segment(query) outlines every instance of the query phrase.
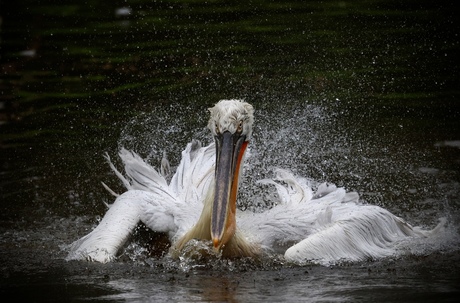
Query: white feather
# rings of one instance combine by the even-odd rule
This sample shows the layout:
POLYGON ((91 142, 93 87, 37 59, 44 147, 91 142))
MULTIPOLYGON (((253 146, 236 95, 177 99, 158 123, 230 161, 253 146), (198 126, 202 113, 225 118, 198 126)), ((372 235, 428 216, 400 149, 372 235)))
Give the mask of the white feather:
MULTIPOLYGON (((413 227, 400 218, 377 206, 363 205, 358 202, 359 196, 353 192, 348 193, 332 184, 321 184, 314 194, 309 180, 295 176, 289 171, 277 169, 275 178, 260 181, 260 183, 275 186, 279 197, 274 207, 262 213, 243 212, 237 211, 236 219, 238 230, 233 237, 242 243, 246 239, 256 246, 246 246, 253 253, 252 247, 259 247, 270 252, 282 252, 287 260, 297 263, 303 263, 308 261, 327 264, 343 260, 352 261, 385 257, 393 254, 398 241, 411 237, 427 237, 437 235, 443 228, 445 220, 431 231, 417 227, 413 227)), ((115 168, 108 155, 105 156, 111 168, 129 191, 119 196, 103 184, 108 191, 117 197, 98 226, 87 235, 71 244, 67 260, 80 259, 103 262, 112 261, 137 224, 141 222, 153 230, 168 233, 171 241, 174 242, 187 233, 201 217, 204 201, 213 183, 216 157, 214 143, 202 148, 200 141, 193 140, 183 151, 181 161, 169 184, 166 180, 170 166, 164 153, 160 173, 134 152, 122 149, 119 154, 124 164, 126 177, 115 168)), ((247 139, 252 134, 253 108, 247 103, 236 100, 223 100, 210 110, 212 117, 207 125, 214 134, 221 131, 235 131, 240 126, 247 139)))
POLYGON ((184 234, 197 220, 201 212, 203 198, 212 179, 214 168, 214 145, 203 148, 197 140, 187 145, 183 153, 183 157, 169 186, 164 177, 137 154, 122 148, 119 154, 125 166, 126 177, 121 174, 106 155, 109 165, 128 190, 123 194, 119 196, 103 183, 104 187, 112 194, 118 197, 109 209, 100 223, 91 233, 76 241, 69 246, 70 251, 66 260, 90 260, 104 263, 113 260, 121 246, 125 243, 130 234, 138 223, 142 222, 152 230, 160 232, 167 232, 172 240, 184 234))
MULTIPOLYGON (((261 213, 237 212, 237 223, 239 230, 251 241, 258 242, 266 251, 284 252, 287 260, 297 263, 309 261, 325 264, 341 260, 352 261, 385 257, 394 253, 394 243, 406 237, 426 237, 437 233, 445 223, 440 223, 434 230, 428 231, 413 227, 400 218, 377 206, 359 204, 357 193, 346 193, 344 189, 328 184, 321 184, 314 195, 305 179, 296 177, 286 170, 278 169, 274 179, 261 180, 261 184, 274 184, 281 199, 279 204, 261 213)), ((196 223, 202 210, 204 197, 213 179, 215 159, 214 144, 204 147, 195 141, 187 145, 182 154, 182 159, 169 185, 161 174, 143 160, 135 153, 122 149, 119 154, 125 165, 126 178, 109 162, 116 175, 125 183, 128 191, 118 197, 95 230, 71 245, 67 260, 78 259, 105 262, 113 260, 118 250, 125 242, 137 223, 141 221, 154 231, 167 232, 172 242, 184 234, 196 223)))
POLYGON ((69 260, 81 260, 96 261, 104 263, 112 261, 120 248, 126 241, 138 222, 141 215, 147 203, 145 192, 139 191, 129 191, 117 198, 116 202, 111 206, 98 226, 89 234, 71 244, 69 248, 70 252, 66 259, 69 260))

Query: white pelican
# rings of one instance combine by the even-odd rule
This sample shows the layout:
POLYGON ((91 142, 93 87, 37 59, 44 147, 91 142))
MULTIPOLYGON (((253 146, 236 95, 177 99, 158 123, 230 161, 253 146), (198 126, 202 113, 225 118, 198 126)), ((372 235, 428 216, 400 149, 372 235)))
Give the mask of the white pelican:
POLYGON ((239 180, 244 154, 252 133, 253 117, 253 107, 244 101, 236 100, 220 100, 210 111, 208 126, 216 142, 203 148, 198 141, 190 142, 182 153, 182 159, 170 183, 166 181, 163 170, 170 165, 163 159, 161 173, 142 160, 136 153, 122 149, 119 154, 125 165, 126 179, 114 166, 107 157, 111 167, 124 184, 128 190, 117 198, 96 228, 87 235, 71 244, 67 260, 88 260, 106 263, 114 259, 118 251, 139 222, 143 222, 146 226, 155 231, 168 233, 172 245, 170 252, 173 257, 179 255, 186 244, 193 239, 208 241, 215 251, 225 257, 249 256, 254 257, 265 252, 284 251, 285 260, 300 263, 308 261, 324 264, 341 260, 352 261, 385 257, 393 254, 395 242, 410 237, 427 237, 436 233, 444 227, 442 222, 434 230, 424 230, 418 227, 413 227, 400 218, 380 207, 358 203, 358 194, 331 185, 321 184, 314 194, 306 179, 296 177, 286 170, 278 170, 276 179, 261 181, 276 186, 279 199, 274 207, 261 213, 236 211, 236 203, 239 180))

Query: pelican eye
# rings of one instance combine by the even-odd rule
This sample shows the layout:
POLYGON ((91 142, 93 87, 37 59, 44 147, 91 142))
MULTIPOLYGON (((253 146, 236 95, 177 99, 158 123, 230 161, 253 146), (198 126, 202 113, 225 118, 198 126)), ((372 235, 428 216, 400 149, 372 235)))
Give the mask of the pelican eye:
POLYGON ((237 132, 240 133, 243 131, 243 121, 240 121, 237 128, 237 132))
POLYGON ((220 134, 220 130, 218 125, 216 122, 215 126, 215 130, 216 134, 220 134))

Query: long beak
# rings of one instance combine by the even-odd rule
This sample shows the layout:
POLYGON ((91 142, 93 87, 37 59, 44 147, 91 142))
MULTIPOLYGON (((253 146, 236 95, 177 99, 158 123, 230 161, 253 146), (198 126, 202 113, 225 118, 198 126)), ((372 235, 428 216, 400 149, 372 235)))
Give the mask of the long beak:
POLYGON ((236 229, 236 221, 235 217, 236 205, 236 200, 238 189, 239 170, 245 150, 247 146, 247 142, 244 137, 237 133, 233 134, 227 131, 222 134, 216 136, 216 157, 215 184, 215 194, 212 211, 211 224, 211 236, 215 249, 219 249, 229 241, 233 235, 236 229))

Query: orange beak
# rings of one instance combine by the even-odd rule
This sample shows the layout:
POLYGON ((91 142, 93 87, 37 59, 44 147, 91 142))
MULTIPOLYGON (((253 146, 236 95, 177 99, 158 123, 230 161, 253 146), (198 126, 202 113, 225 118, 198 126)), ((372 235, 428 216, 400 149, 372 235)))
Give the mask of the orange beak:
POLYGON ((236 230, 236 221, 235 217, 236 207, 236 201, 238 190, 238 185, 239 173, 242 160, 248 142, 245 140, 245 136, 237 133, 233 134, 227 131, 222 134, 216 136, 216 157, 215 180, 215 195, 212 209, 211 224, 211 236, 215 250, 220 250, 233 236, 236 230))

